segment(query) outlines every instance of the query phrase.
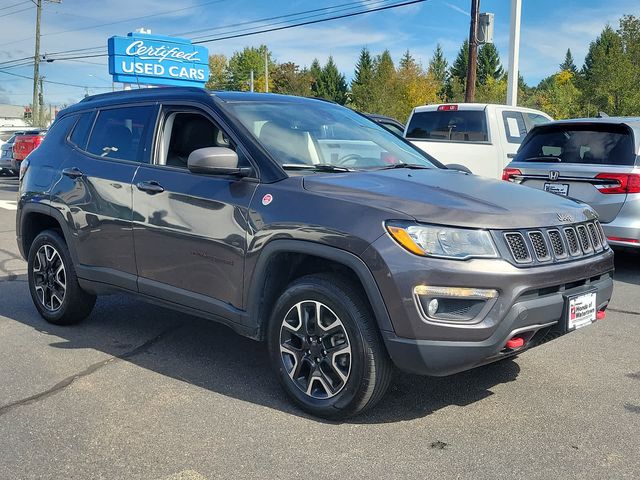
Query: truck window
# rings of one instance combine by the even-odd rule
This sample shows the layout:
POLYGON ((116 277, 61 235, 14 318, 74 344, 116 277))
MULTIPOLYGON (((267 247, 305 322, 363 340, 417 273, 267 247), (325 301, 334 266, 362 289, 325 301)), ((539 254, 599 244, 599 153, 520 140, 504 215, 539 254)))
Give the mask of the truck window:
POLYGON ((502 114, 507 141, 510 143, 520 144, 526 135, 527 134, 527 130, 523 115, 521 112, 513 111, 503 111, 502 114))
POLYGON ((485 112, 481 110, 454 110, 452 111, 435 111, 415 112, 411 118, 407 132, 407 138, 420 140, 420 139, 441 141, 464 142, 488 142, 488 133, 485 112))

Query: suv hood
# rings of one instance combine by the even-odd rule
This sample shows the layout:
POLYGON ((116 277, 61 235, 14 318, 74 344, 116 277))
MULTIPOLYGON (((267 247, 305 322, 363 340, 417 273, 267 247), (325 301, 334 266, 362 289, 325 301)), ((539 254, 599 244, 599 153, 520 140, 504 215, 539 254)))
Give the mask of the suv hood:
POLYGON ((597 217, 592 209, 586 204, 538 190, 504 181, 464 174, 456 171, 440 169, 424 170, 398 169, 377 171, 305 175, 303 181, 305 190, 316 193, 398 212, 411 217, 420 222, 456 226, 495 229, 528 228, 558 225, 583 221, 597 217))

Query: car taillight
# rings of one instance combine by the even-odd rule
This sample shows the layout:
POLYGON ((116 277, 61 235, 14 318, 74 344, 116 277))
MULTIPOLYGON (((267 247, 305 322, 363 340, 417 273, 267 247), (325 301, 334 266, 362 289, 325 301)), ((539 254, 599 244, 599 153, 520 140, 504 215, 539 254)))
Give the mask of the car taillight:
POLYGON ((640 193, 640 174, 630 174, 608 173, 600 173, 595 178, 599 180, 604 180, 608 182, 594 185, 601 194, 617 194, 640 193))
POLYGON ((504 168, 502 176, 502 180, 514 182, 518 181, 514 177, 522 175, 522 173, 519 169, 513 168, 504 168))
POLYGON ((458 109, 458 105, 441 105, 436 109, 439 111, 457 111, 458 109))

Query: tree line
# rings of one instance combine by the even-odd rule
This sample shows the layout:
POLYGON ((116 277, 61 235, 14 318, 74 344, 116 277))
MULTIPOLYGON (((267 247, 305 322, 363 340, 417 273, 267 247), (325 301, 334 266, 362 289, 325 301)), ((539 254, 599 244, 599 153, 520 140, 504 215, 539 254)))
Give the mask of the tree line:
MULTIPOLYGON (((309 67, 302 67, 292 62, 277 63, 267 46, 247 47, 228 58, 218 53, 209 57, 210 77, 206 87, 216 90, 249 90, 251 70, 254 74, 254 90, 264 91, 266 81, 271 92, 328 99, 364 112, 388 115, 405 122, 414 106, 432 103, 464 101, 469 43, 465 40, 452 64, 447 61, 440 45, 436 47, 426 67, 420 64, 407 49, 396 65, 388 49, 376 55, 363 48, 355 65, 353 78, 350 83, 338 69, 332 57, 322 66, 316 58, 309 67)), ((640 115, 640 19, 632 15, 623 15, 616 30, 608 24, 591 43, 582 68, 576 67, 571 51, 567 50, 564 62, 557 67, 556 71, 535 86, 528 85, 519 77, 518 104, 543 110, 555 118, 567 118, 597 115, 600 111, 610 115, 640 115)), ((475 101, 482 103, 502 103, 506 101, 507 77, 497 49, 492 43, 479 47, 478 56, 476 94, 475 101)))

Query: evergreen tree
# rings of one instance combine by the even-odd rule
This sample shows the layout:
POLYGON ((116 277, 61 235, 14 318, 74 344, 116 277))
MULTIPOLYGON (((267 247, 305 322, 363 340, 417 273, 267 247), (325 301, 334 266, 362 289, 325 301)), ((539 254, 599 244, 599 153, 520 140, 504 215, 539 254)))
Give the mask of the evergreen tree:
POLYGON ((469 51, 469 44, 468 40, 465 40, 462 45, 454 62, 451 67, 450 72, 450 78, 457 78, 463 85, 466 81, 469 51))
POLYGON ((313 60, 309 71, 311 78, 311 88, 313 96, 318 97, 322 97, 320 90, 322 88, 323 78, 323 74, 322 69, 319 62, 317 58, 313 60))
POLYGON ((320 86, 321 97, 334 101, 342 105, 346 102, 347 86, 345 76, 339 72, 332 56, 330 56, 322 71, 320 86))
POLYGON ((575 75, 579 72, 578 71, 576 66, 570 49, 567 50, 564 61, 559 65, 560 69, 560 72, 564 71, 568 71, 575 75))
POLYGON ((395 67, 391 56, 389 50, 384 50, 382 54, 378 55, 375 59, 374 64, 374 74, 373 79, 374 105, 371 113, 389 114, 393 110, 394 92, 393 92, 396 74, 395 67))
POLYGON ((374 104, 373 99, 373 61, 367 48, 362 48, 358 62, 356 65, 354 77, 351 84, 352 98, 352 102, 355 109, 364 112, 371 112, 374 104))
POLYGON ((445 57, 442 48, 438 43, 431 59, 429 63, 428 71, 439 83, 443 85, 446 83, 447 79, 448 62, 445 57))
POLYGON ((486 43, 480 48, 478 53, 477 76, 477 80, 478 84, 486 84, 488 79, 499 80, 504 76, 504 70, 502 67, 498 51, 494 44, 490 43, 486 43))

